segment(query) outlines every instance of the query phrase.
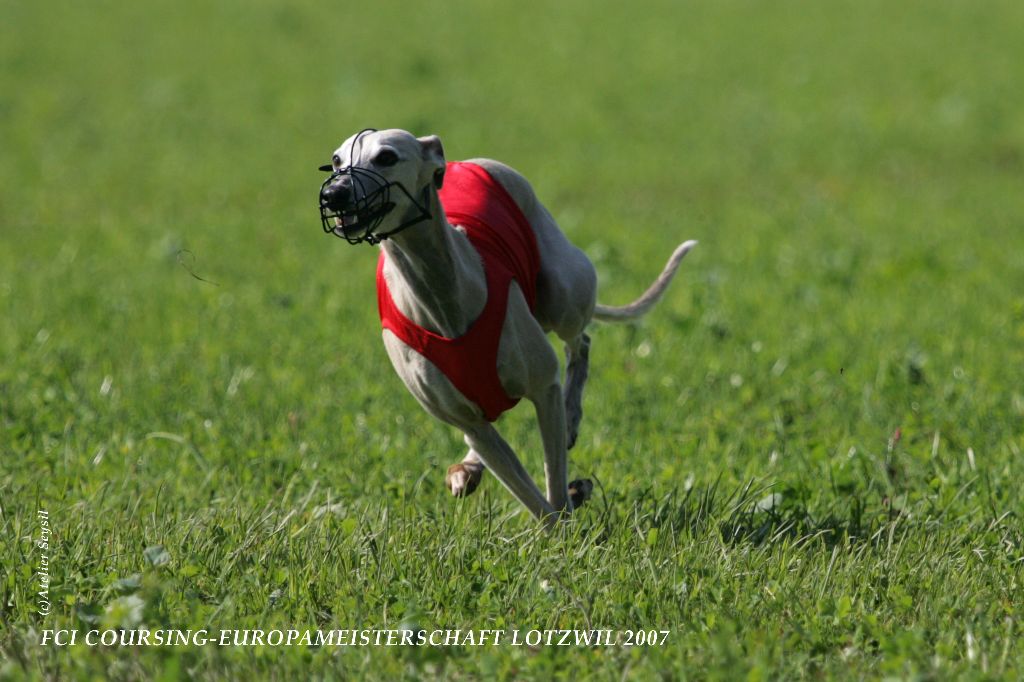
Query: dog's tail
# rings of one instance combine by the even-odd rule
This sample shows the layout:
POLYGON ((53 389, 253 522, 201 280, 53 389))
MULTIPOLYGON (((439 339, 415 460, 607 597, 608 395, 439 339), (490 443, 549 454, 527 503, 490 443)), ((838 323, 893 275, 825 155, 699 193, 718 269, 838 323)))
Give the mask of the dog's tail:
POLYGON ((678 246, 672 254, 662 272, 654 282, 638 299, 624 306, 618 307, 597 304, 594 313, 594 319, 604 322, 622 322, 636 319, 644 315, 656 304, 670 284, 682 260, 686 255, 698 242, 694 240, 689 240, 678 246))

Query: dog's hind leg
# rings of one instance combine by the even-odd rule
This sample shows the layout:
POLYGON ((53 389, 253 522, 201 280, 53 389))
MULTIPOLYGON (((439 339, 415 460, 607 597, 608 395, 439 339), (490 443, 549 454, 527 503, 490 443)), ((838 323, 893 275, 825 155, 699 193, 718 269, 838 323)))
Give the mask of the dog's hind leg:
POLYGON ((464 497, 473 493, 481 482, 485 467, 479 454, 471 448, 468 453, 461 462, 452 465, 448 468, 445 479, 446 485, 455 497, 464 497))
POLYGON ((577 440, 580 422, 582 417, 582 396, 584 387, 588 377, 590 338, 587 334, 583 332, 566 342, 565 348, 567 364, 565 384, 563 394, 564 398, 567 433, 567 449, 572 449, 577 440))

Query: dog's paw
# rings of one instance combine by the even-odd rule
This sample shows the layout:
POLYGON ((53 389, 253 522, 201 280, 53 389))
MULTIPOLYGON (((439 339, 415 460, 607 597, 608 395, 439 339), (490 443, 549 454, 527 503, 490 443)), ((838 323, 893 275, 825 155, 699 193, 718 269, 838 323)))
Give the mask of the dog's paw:
POLYGON ((470 495, 475 491, 482 479, 483 470, 483 466, 473 466, 460 462, 449 467, 446 474, 445 481, 447 486, 453 495, 457 497, 464 497, 470 495))
POLYGON ((588 479, 578 479, 569 483, 568 488, 569 495, 574 509, 581 507, 591 497, 593 489, 593 483, 588 479))

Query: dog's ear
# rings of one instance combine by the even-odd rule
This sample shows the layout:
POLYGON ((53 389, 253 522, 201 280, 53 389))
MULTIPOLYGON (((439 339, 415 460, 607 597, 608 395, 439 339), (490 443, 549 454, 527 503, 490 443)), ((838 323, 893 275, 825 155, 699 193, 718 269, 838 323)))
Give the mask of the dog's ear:
POLYGON ((418 138, 421 148, 423 158, 426 163, 426 167, 432 172, 432 180, 436 189, 441 189, 445 172, 446 164, 443 147, 440 138, 435 135, 418 138))

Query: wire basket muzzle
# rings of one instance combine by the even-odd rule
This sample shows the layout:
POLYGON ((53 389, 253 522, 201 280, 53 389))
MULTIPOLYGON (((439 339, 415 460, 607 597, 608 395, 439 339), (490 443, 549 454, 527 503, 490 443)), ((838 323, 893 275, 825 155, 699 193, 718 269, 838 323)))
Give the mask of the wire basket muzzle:
POLYGON ((332 233, 353 244, 368 241, 375 244, 378 240, 373 233, 375 229, 395 206, 390 200, 390 188, 392 184, 383 175, 362 167, 350 166, 333 172, 321 186, 319 197, 319 205, 323 229, 327 233, 332 233))

